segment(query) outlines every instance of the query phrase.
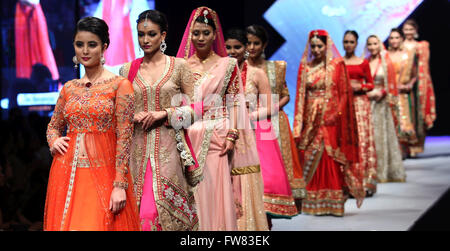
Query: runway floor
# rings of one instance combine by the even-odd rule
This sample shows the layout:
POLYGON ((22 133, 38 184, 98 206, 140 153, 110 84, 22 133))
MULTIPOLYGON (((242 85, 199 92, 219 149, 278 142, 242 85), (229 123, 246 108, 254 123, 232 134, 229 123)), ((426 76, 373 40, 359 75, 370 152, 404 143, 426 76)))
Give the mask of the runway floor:
POLYGON ((348 199, 345 205, 345 213, 344 217, 323 216, 314 216, 301 214, 289 220, 283 219, 273 219, 273 226, 272 231, 389 231, 405 231, 410 229, 414 224, 450 187, 450 137, 446 136, 442 137, 427 137, 425 148, 425 152, 421 154, 415 159, 408 159, 404 161, 407 177, 406 183, 388 183, 378 184, 377 192, 373 197, 365 199, 361 208, 357 209, 355 199, 348 199))

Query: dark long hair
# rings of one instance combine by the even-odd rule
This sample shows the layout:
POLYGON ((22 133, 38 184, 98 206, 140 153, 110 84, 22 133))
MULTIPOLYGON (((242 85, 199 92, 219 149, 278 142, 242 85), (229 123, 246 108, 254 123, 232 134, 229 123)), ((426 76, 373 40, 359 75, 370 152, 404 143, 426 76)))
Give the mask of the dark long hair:
POLYGON ((168 33, 168 24, 167 19, 164 13, 161 12, 156 10, 146 10, 140 14, 136 22, 138 24, 142 22, 147 18, 152 22, 158 25, 160 28, 161 33, 164 32, 168 33))
POLYGON ((245 47, 247 45, 248 41, 246 34, 247 33, 243 30, 238 28, 233 28, 226 31, 224 38, 225 36, 225 41, 229 39, 235 39, 242 43, 245 47))
POLYGON ((357 32, 354 30, 347 30, 346 32, 345 30, 344 36, 345 38, 345 35, 349 34, 353 35, 356 39, 357 42, 359 37, 359 36, 357 32))
POLYGON ((253 35, 257 37, 262 41, 263 45, 267 44, 268 42, 268 35, 266 30, 262 26, 258 25, 249 25, 246 30, 247 34, 249 34, 253 35))

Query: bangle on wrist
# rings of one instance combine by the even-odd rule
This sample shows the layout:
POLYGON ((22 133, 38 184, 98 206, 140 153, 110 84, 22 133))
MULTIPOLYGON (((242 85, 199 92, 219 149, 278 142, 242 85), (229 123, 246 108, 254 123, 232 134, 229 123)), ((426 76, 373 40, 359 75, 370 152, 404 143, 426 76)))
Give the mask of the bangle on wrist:
POLYGON ((124 182, 116 181, 113 183, 113 187, 117 188, 121 188, 125 190, 128 188, 128 183, 124 182))
POLYGON ((225 139, 233 143, 235 143, 236 140, 232 138, 228 137, 225 139))
POLYGON ((235 141, 236 140, 239 138, 239 131, 236 129, 230 129, 227 134, 227 138, 229 138, 235 141))

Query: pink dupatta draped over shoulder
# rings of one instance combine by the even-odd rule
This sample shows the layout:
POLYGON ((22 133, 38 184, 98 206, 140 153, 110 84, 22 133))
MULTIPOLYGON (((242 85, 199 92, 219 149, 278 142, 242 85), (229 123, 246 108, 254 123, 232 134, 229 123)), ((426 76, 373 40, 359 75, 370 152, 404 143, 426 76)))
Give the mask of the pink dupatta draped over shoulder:
POLYGON ((195 194, 200 223, 200 230, 237 230, 236 208, 235 203, 237 198, 233 195, 233 188, 231 176, 231 169, 255 165, 259 165, 259 159, 256 153, 250 157, 243 151, 236 151, 228 156, 219 156, 221 152, 229 130, 237 118, 239 133, 239 141, 249 141, 254 140, 245 107, 238 104, 245 104, 244 93, 237 60, 227 57, 223 34, 219 19, 216 12, 207 7, 199 7, 193 11, 186 28, 177 56, 188 60, 196 51, 191 39, 191 32, 196 19, 207 11, 207 17, 215 21, 216 31, 216 38, 212 48, 216 54, 222 57, 217 63, 205 72, 194 71, 194 76, 196 80, 194 93, 190 97, 194 109, 204 103, 206 107, 201 120, 195 122, 188 130, 189 136, 200 167, 203 171, 204 177, 195 194))

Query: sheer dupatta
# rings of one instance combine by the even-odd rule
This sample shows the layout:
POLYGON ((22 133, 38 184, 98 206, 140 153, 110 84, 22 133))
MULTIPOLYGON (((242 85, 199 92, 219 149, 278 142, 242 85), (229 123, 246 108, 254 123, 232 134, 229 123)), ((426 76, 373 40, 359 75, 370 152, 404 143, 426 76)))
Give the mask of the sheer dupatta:
MULTIPOLYGON (((308 40, 300 64, 297 82, 293 135, 296 142, 300 142, 302 137, 308 137, 310 132, 306 132, 302 131, 305 117, 310 116, 305 111, 307 96, 306 88, 307 82, 307 67, 313 59, 311 48, 310 41, 313 36, 324 36, 326 37, 325 74, 324 78, 325 86, 325 97, 329 100, 323 104, 321 126, 333 125, 336 129, 336 145, 328 140, 324 140, 325 148, 332 158, 337 162, 344 166, 345 180, 350 192, 356 197, 364 197, 363 178, 364 180, 364 170, 357 169, 352 163, 356 163, 359 161, 357 128, 353 100, 353 92, 349 83, 348 74, 343 61, 331 38, 325 30, 315 30, 310 32, 308 40)), ((304 154, 311 152, 307 148, 304 154)), ((334 136, 323 135, 325 138, 334 136)), ((313 156, 316 151, 312 151, 313 156)))
MULTIPOLYGON (((216 110, 221 106, 228 108, 230 119, 228 122, 228 129, 236 127, 239 131, 239 138, 236 143, 236 147, 231 161, 233 168, 235 174, 246 174, 242 170, 259 170, 259 160, 255 146, 255 138, 245 104, 244 90, 238 65, 236 59, 226 58, 227 54, 225 44, 222 28, 217 13, 213 10, 204 6, 196 9, 192 12, 184 33, 183 38, 176 57, 187 59, 194 55, 195 49, 191 39, 193 26, 198 16, 204 15, 204 11, 208 11, 208 16, 214 21, 216 28, 216 38, 212 47, 213 51, 218 55, 224 58, 223 61, 227 61, 227 65, 224 67, 217 66, 212 68, 197 79, 196 86, 198 87, 191 98, 192 106, 195 111, 202 110, 203 120, 207 122, 211 116, 212 110, 216 110), (207 97, 211 94, 221 95, 223 103, 214 105, 214 107, 208 106, 212 103, 207 97), (220 67, 225 71, 219 73, 220 67), (253 150, 254 154, 248 152, 253 150), (205 109, 202 108, 205 103, 205 109)), ((204 151, 199 153, 197 152, 200 168, 203 168, 204 151)), ((205 146, 208 140, 208 128, 205 129, 203 141, 205 146)))
POLYGON ((214 52, 218 55, 222 57, 227 57, 227 55, 223 33, 219 19, 217 13, 213 10, 207 7, 200 7, 192 11, 187 27, 186 27, 181 44, 180 45, 177 55, 177 57, 187 59, 192 56, 195 52, 195 48, 191 41, 192 32, 191 32, 194 25, 195 21, 199 16, 203 14, 206 9, 214 21, 216 28, 216 38, 212 47, 214 52))

